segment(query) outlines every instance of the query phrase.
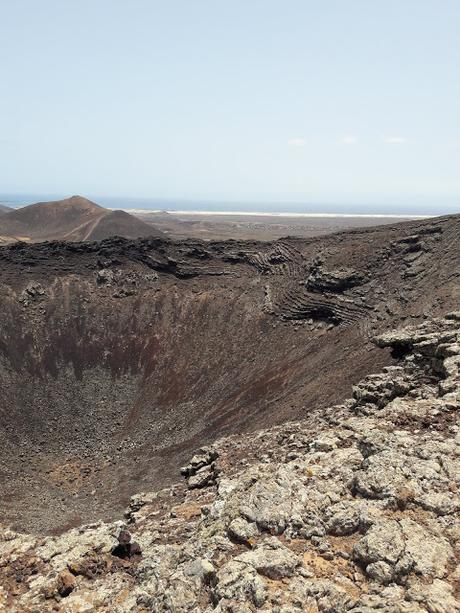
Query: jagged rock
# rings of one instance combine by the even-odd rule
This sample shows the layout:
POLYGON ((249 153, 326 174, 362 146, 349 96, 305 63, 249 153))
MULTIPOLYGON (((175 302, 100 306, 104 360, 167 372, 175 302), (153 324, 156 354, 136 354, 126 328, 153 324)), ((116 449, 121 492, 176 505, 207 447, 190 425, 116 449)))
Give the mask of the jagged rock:
POLYGON ((114 547, 111 553, 115 556, 122 559, 131 559, 136 557, 140 557, 142 553, 140 546, 137 542, 131 542, 131 535, 127 530, 122 530, 118 536, 118 545, 114 547))
POLYGON ((411 480, 406 470, 406 457, 402 454, 385 448, 382 452, 372 455, 365 460, 362 465, 362 470, 355 472, 353 486, 355 491, 362 496, 368 498, 394 498, 397 500, 402 496, 406 498, 420 492, 420 486, 415 480, 411 480))
MULTIPOLYGON (((386 613, 460 613, 457 585, 460 574, 457 561, 460 544, 459 496, 460 472, 460 430, 455 421, 460 404, 444 395, 439 382, 449 380, 455 395, 460 391, 460 381, 449 360, 457 355, 458 319, 427 321, 404 332, 410 352, 400 356, 401 363, 359 383, 354 399, 299 421, 245 436, 229 437, 199 451, 183 470, 188 483, 133 497, 125 518, 129 521, 129 534, 123 522, 93 524, 43 539, 19 535, 10 530, 0 531, 0 603, 7 602, 10 611, 37 610, 50 613, 60 597, 68 612, 83 610, 89 601, 94 610, 136 613, 143 610, 253 613, 257 610, 284 613, 307 610, 334 613, 369 613, 376 610, 386 613), (65 577, 74 588, 58 590, 58 577, 65 577), (21 577, 22 591, 17 591, 16 577, 21 577), (215 488, 193 486, 217 482, 215 488), (139 543, 133 555, 130 547, 139 543)), ((387 335, 387 342, 399 344, 402 334, 387 335)))
POLYGON ((444 577, 447 571, 448 562, 453 558, 453 551, 447 539, 435 533, 431 533, 418 523, 409 518, 404 518, 399 521, 405 541, 405 550, 404 555, 409 561, 409 567, 419 574, 426 577, 444 577))
POLYGON ((254 567, 241 560, 235 559, 229 562, 222 567, 217 574, 217 584, 213 591, 213 596, 217 602, 222 599, 232 600, 240 603, 251 602, 257 607, 261 607, 265 603, 267 596, 267 589, 265 584, 258 574, 254 567))
POLYGON ((215 475, 214 467, 210 466, 204 466, 194 473, 189 476, 187 482, 189 489, 201 488, 215 483, 215 475))
POLYGON ((411 389, 410 382, 404 379, 404 373, 397 372, 403 376, 396 376, 389 378, 382 374, 371 375, 367 377, 353 388, 353 396, 356 401, 356 406, 359 406, 368 404, 375 405, 381 408, 386 405, 389 401, 398 396, 405 396, 411 389))
POLYGON ((57 581, 57 591, 60 596, 64 598, 68 596, 76 587, 76 581, 74 576, 69 572, 64 570, 59 573, 57 581))
MULTIPOLYGON (((290 518, 293 516, 301 514, 302 510, 302 502, 291 495, 291 486, 296 485, 295 482, 290 481, 289 476, 284 472, 280 472, 276 481, 261 479, 255 482, 245 494, 241 502, 239 510, 242 516, 251 522, 255 522, 261 530, 269 531, 280 535, 287 528, 290 518)), ((302 486, 298 483, 299 488, 302 486)))
POLYGON ((18 299, 24 306, 28 306, 32 302, 36 301, 41 297, 45 295, 46 292, 44 288, 41 283, 37 282, 31 281, 21 293, 18 299))
POLYGON ((154 492, 150 492, 148 493, 142 492, 131 497, 129 506, 125 513, 125 516, 128 522, 134 522, 140 519, 142 515, 142 510, 145 506, 153 503, 157 498, 158 494, 154 492))
POLYGON ((97 272, 96 276, 96 280, 97 284, 102 285, 109 285, 113 283, 115 279, 115 275, 114 272, 110 269, 102 269, 97 272))
POLYGON ((306 286, 310 291, 325 292, 342 292, 363 283, 365 278, 363 274, 353 269, 344 268, 332 270, 325 270, 320 264, 314 266, 306 282, 306 286))
POLYGON ((199 470, 204 467, 209 465, 218 458, 218 453, 215 449, 203 447, 198 454, 194 455, 190 461, 187 465, 181 468, 181 473, 185 476, 193 475, 199 470))
POLYGON ((460 511, 460 496, 457 495, 450 492, 431 492, 421 495, 418 499, 420 506, 428 511, 432 511, 438 515, 450 515, 460 511))
POLYGON ((203 447, 197 455, 195 455, 187 465, 181 468, 181 474, 187 478, 187 484, 190 489, 201 488, 215 483, 218 473, 215 461, 218 457, 217 451, 211 448, 203 447))
POLYGON ((331 451, 337 447, 337 443, 339 442, 339 438, 329 435, 324 435, 314 439, 310 445, 311 450, 327 452, 331 451))
POLYGON ((240 517, 236 517, 230 524, 228 528, 228 533, 231 539, 241 543, 251 543, 251 540, 259 534, 256 524, 251 523, 240 517))
POLYGON ((355 546, 353 550, 354 558, 367 565, 376 562, 383 561, 392 566, 396 564, 404 552, 405 544, 401 527, 397 521, 389 520, 384 522, 373 525, 366 534, 355 546))
POLYGON ((292 576, 295 570, 301 563, 300 559, 286 547, 282 546, 278 540, 276 538, 265 542, 254 550, 242 554, 235 559, 250 565, 254 567, 259 573, 271 579, 275 580, 292 576))
POLYGON ((378 561, 368 564, 366 567, 366 572, 370 579, 374 580, 382 584, 388 584, 393 580, 394 576, 394 570, 391 565, 386 562, 382 561, 378 561))
POLYGON ((184 569, 184 574, 187 576, 197 578, 202 581, 205 582, 209 581, 215 575, 216 571, 212 563, 205 559, 196 559, 188 564, 184 569))
POLYGON ((420 603, 423 607, 422 611, 427 611, 430 613, 458 613, 460 610, 460 603, 455 597, 453 593, 453 588, 447 583, 436 578, 430 585, 414 584, 407 592, 407 600, 414 603, 420 603))
POLYGON ((342 501, 326 510, 326 532, 335 536, 345 536, 350 535, 367 526, 372 525, 372 513, 376 508, 368 504, 367 501, 353 500, 348 501, 342 501))

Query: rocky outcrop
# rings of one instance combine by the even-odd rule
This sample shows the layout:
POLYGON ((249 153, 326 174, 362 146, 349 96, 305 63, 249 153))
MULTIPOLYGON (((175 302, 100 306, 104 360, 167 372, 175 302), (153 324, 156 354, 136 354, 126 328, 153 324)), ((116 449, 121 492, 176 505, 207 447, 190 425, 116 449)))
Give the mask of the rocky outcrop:
POLYGON ((459 588, 460 572, 460 430, 457 424, 460 384, 460 314, 453 313, 444 318, 379 336, 375 341, 380 346, 405 349, 399 363, 365 379, 354 388, 351 400, 304 419, 250 435, 229 437, 199 451, 182 470, 185 481, 165 490, 134 496, 123 522, 93 524, 44 538, 16 533, 5 527, 0 536, 0 605, 9 611, 109 611, 117 613, 146 611, 289 612, 300 611, 369 613, 376 610, 386 613, 454 613, 460 610, 459 588))
POLYGON ((199 451, 190 461, 187 465, 181 468, 181 474, 187 478, 187 484, 189 489, 200 488, 210 485, 215 485, 218 472, 215 460, 217 460, 219 454, 215 449, 204 447, 199 450, 199 451))
POLYGON ((18 297, 18 301, 24 305, 24 306, 28 306, 32 302, 38 301, 45 293, 45 290, 41 284, 33 282, 29 282, 28 284, 18 297))
POLYGON ((362 284, 364 281, 364 276, 360 272, 353 269, 343 268, 332 270, 325 270, 319 261, 313 267, 306 281, 306 286, 308 290, 321 293, 325 292, 340 293, 346 290, 362 284))

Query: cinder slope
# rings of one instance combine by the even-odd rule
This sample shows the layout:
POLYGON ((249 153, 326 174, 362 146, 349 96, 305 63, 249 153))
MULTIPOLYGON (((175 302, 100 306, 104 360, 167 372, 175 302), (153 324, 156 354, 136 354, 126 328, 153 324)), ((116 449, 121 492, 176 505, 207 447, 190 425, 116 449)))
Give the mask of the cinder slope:
POLYGON ((64 200, 48 202, 41 202, 15 210, 2 217, 0 223, 0 235, 33 242, 53 240, 66 240, 71 241, 94 240, 95 236, 99 239, 107 238, 116 235, 125 236, 129 238, 136 238, 150 235, 154 236, 163 235, 160 231, 128 214, 120 211, 112 212, 81 196, 73 196, 64 200))
POLYGON ((36 203, 13 211, 1 222, 2 234, 6 234, 26 236, 35 240, 40 239, 44 240, 58 236, 62 236, 79 226, 94 220, 106 214, 106 210, 95 203, 80 196, 73 196, 70 198, 58 201, 36 203))
POLYGON ((0 216, 1 216, 12 211, 13 210, 9 207, 5 205, 0 203, 0 216))
POLYGON ((146 237, 150 236, 157 237, 165 237, 165 234, 150 224, 148 224, 124 211, 119 210, 115 210, 100 218, 97 223, 90 231, 85 240, 102 240, 114 236, 119 236, 131 239, 146 237))

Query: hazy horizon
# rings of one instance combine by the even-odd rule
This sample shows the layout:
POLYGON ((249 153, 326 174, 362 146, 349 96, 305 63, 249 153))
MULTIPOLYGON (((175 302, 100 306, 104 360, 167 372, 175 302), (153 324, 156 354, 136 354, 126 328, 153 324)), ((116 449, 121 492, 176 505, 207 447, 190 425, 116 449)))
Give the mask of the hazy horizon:
MULTIPOLYGON (((391 205, 383 203, 377 204, 337 203, 262 201, 243 201, 178 199, 119 196, 110 196, 79 193, 79 195, 89 199, 107 208, 120 208, 128 210, 161 210, 190 212, 194 211, 213 212, 228 212, 285 214, 346 215, 401 216, 430 216, 460 213, 460 206, 445 206, 441 207, 437 205, 421 206, 416 204, 408 205, 391 205)), ((64 199, 74 195, 69 193, 47 194, 4 194, 0 193, 0 202, 14 208, 39 202, 64 199)))
POLYGON ((129 3, 117 0, 67 2, 20 0, 0 6, 0 71, 3 87, 0 103, 0 190, 5 194, 48 194, 59 197, 77 192, 95 198, 207 202, 274 203, 281 206, 355 207, 381 213, 387 210, 438 214, 458 211, 460 200, 460 79, 456 78, 460 61, 460 2, 446 0, 441 6, 433 0, 390 0, 384 3, 294 0, 283 5, 275 0, 230 3, 136 0, 129 3))

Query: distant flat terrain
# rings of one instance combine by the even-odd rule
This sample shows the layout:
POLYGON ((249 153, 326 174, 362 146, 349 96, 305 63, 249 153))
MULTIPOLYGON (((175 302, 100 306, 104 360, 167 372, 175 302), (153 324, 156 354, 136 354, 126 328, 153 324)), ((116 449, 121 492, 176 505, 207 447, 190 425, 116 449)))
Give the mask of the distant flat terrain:
POLYGON ((288 236, 308 238, 330 234, 334 232, 356 228, 363 228, 409 220, 414 218, 410 216, 365 216, 361 215, 351 216, 315 216, 267 214, 184 212, 158 212, 135 210, 130 210, 131 214, 152 225, 173 238, 199 238, 205 240, 224 240, 228 239, 269 241, 288 236))

